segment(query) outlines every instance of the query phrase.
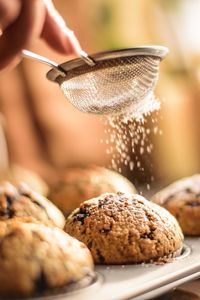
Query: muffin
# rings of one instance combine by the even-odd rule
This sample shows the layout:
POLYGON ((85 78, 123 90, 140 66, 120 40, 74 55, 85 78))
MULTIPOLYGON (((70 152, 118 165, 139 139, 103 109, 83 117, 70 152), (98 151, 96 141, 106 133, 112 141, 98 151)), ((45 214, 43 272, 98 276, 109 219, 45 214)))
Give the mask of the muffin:
POLYGON ((0 221, 0 237, 1 241, 0 254, 0 297, 15 297, 19 298, 41 294, 69 284, 73 282, 77 282, 89 274, 92 274, 93 268, 93 263, 91 255, 89 251, 85 245, 70 236, 60 229, 55 227, 48 227, 42 224, 26 223, 21 222, 16 219, 0 221))
POLYGON ((178 180, 158 192, 152 197, 152 201, 162 206, 171 212, 175 216, 179 223, 182 229, 184 234, 189 235, 196 236, 200 235, 200 174, 196 174, 196 175, 178 180))
POLYGON ((61 209, 65 216, 68 216, 74 209, 78 207, 80 203, 84 201, 98 196, 104 193, 109 192, 119 192, 130 193, 132 194, 137 192, 134 186, 130 181, 120 174, 102 167, 96 166, 89 166, 87 167, 80 167, 68 168, 65 172, 55 184, 50 187, 50 192, 48 198, 57 206, 61 209))
POLYGON ((0 220, 4 220, 9 219, 15 217, 23 217, 30 216, 35 219, 46 225, 52 226, 56 226, 62 228, 63 228, 65 223, 65 219, 63 215, 59 209, 47 199, 44 197, 31 190, 27 185, 23 184, 19 185, 17 188, 7 182, 0 184, 0 220))
POLYGON ((182 248, 183 234, 175 218, 165 209, 147 200, 143 197, 135 194, 129 195, 122 193, 107 193, 95 198, 84 202, 67 219, 65 227, 65 231, 79 240, 85 243, 91 251, 95 264, 119 264, 138 263, 154 261, 165 261, 170 258, 180 254, 182 248))
POLYGON ((18 165, 13 165, 9 167, 11 168, 5 169, 0 171, 0 184, 3 182, 7 181, 11 183, 15 186, 16 186, 22 182, 24 182, 34 191, 44 196, 48 195, 48 186, 40 176, 34 172, 30 170, 25 169, 18 165))

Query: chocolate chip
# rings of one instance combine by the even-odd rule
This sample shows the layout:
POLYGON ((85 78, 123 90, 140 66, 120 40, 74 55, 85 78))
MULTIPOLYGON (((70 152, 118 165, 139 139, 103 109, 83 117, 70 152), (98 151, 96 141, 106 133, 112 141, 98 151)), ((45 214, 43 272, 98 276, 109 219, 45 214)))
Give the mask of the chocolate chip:
POLYGON ((195 207, 200 206, 200 201, 189 201, 191 202, 187 202, 186 205, 191 207, 195 207))
POLYGON ((12 195, 9 195, 7 194, 5 195, 8 207, 11 205, 12 205, 12 204, 16 199, 17 198, 12 195))
POLYGON ((113 196, 111 195, 106 195, 104 199, 100 200, 99 199, 99 203, 101 201, 104 203, 108 201, 108 202, 113 199, 113 196))
POLYGON ((7 195, 9 194, 5 195, 5 197, 7 204, 7 209, 3 212, 5 216, 6 215, 10 218, 11 218, 15 215, 15 211, 12 209, 12 205, 13 203, 16 199, 16 197, 12 195, 7 195))
POLYGON ((9 217, 12 218, 15 216, 15 211, 13 209, 9 209, 9 217))
POLYGON ((26 197, 30 198, 31 194, 31 192, 29 191, 20 191, 20 195, 26 197))
POLYGON ((46 211, 46 208, 39 202, 30 198, 30 201, 31 199, 33 203, 34 203, 41 208, 46 211))
POLYGON ((74 221, 80 221, 83 226, 84 223, 85 218, 87 218, 90 214, 89 215, 89 210, 87 208, 81 207, 78 212, 78 213, 74 215, 73 220, 74 221))
POLYGON ((39 275, 35 280, 35 286, 36 292, 40 293, 44 291, 48 288, 48 286, 47 282, 46 277, 43 271, 41 271, 39 275))
POLYGON ((101 198, 98 202, 98 208, 102 208, 103 207, 105 203, 103 199, 102 201, 101 198))
POLYGON ((9 210, 8 209, 4 209, 0 211, 0 217, 4 217, 8 218, 9 216, 9 210))
POLYGON ((76 221, 80 221, 82 225, 84 224, 84 220, 86 216, 85 214, 77 214, 75 215, 73 220, 76 221))
POLYGON ((98 248, 96 251, 96 252, 100 263, 103 264, 105 263, 105 259, 103 255, 102 254, 98 248))
POLYGON ((148 232, 140 236, 142 237, 139 238, 144 239, 154 240, 154 231, 149 231, 151 232, 148 232))

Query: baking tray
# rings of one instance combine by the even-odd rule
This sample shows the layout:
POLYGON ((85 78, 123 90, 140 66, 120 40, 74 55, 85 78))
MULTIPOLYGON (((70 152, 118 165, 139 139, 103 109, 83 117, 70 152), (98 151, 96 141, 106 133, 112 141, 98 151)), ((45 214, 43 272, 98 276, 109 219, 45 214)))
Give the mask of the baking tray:
POLYGON ((181 255, 172 262, 163 264, 149 264, 127 265, 117 265, 97 266, 95 267, 96 277, 90 285, 79 290, 67 293, 62 293, 52 296, 30 298, 36 300, 54 300, 58 299, 83 300, 89 299, 100 300, 120 300, 125 299, 144 300, 151 299, 165 293, 182 284, 200 277, 200 238, 186 238, 184 247, 181 255))

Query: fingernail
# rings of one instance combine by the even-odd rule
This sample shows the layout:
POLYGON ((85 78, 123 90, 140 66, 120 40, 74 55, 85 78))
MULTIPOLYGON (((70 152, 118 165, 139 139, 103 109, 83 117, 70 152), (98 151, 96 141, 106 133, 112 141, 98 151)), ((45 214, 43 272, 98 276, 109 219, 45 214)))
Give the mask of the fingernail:
POLYGON ((66 28, 66 24, 65 20, 61 17, 59 13, 56 12, 55 15, 55 20, 61 29, 62 29, 66 28))

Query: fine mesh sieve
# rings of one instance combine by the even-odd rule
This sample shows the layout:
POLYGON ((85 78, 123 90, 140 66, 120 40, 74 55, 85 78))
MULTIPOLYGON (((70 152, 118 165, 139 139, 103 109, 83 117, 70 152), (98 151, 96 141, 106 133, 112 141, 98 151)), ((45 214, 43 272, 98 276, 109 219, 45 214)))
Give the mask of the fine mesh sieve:
POLYGON ((125 107, 129 106, 132 101, 137 102, 144 98, 154 87, 158 78, 158 71, 160 59, 156 57, 149 57, 142 56, 138 57, 131 57, 121 58, 104 61, 99 62, 92 70, 86 66, 70 71, 65 79, 61 84, 61 88, 65 95, 70 101, 70 102, 80 110, 86 112, 104 114, 109 114, 109 113, 122 111, 125 107))
POLYGON ((148 47, 142 47, 112 51, 95 54, 90 56, 95 63, 94 66, 90 66, 80 59, 77 59, 60 65, 66 72, 65 76, 59 75, 56 70, 51 70, 47 75, 48 78, 59 83, 63 92, 66 97, 75 107, 84 112, 99 114, 110 114, 122 112, 134 102, 135 105, 147 96, 152 93, 158 79, 159 69, 160 62, 168 52, 167 48, 159 46, 150 46, 148 47))
POLYGON ((59 65, 43 57, 37 55, 26 50, 22 54, 27 57, 36 59, 53 67, 47 74, 48 79, 58 83, 67 99, 77 108, 81 111, 90 113, 101 114, 111 114, 123 112, 132 105, 138 105, 144 99, 151 95, 158 79, 160 61, 165 57, 168 52, 168 48, 161 46, 147 46, 141 47, 103 52, 65 62, 59 65))

